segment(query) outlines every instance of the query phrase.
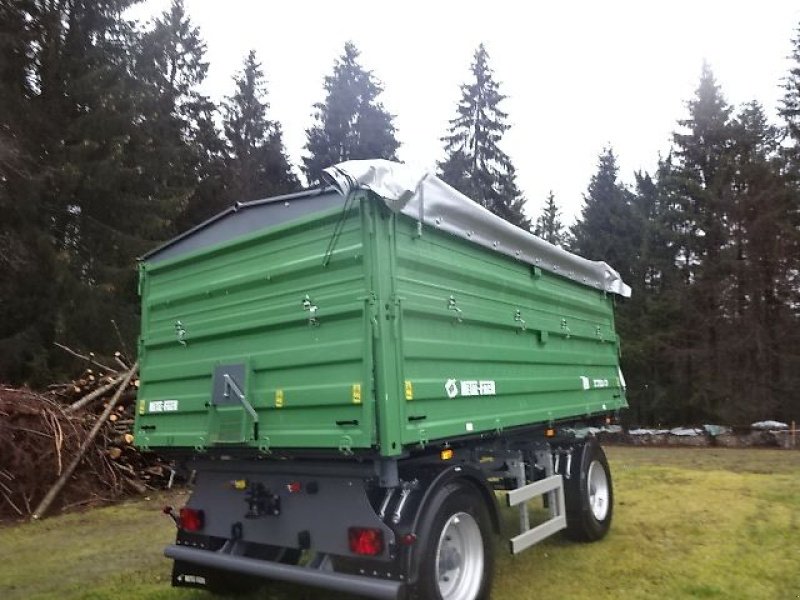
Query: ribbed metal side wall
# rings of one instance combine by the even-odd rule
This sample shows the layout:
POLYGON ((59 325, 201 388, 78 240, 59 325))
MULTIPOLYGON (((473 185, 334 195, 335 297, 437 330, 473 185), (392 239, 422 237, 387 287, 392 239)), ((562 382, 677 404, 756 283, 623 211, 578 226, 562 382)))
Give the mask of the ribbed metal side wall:
POLYGON ((374 441, 374 416, 372 403, 363 401, 356 390, 366 397, 371 375, 370 324, 365 314, 366 283, 360 217, 356 208, 344 224, 329 265, 322 264, 339 212, 307 219, 185 257, 144 267, 143 280, 142 338, 140 344, 142 371, 136 443, 146 447, 208 447, 219 443, 224 420, 242 418, 242 412, 229 407, 222 411, 209 407, 215 365, 246 363, 245 393, 259 415, 259 439, 245 441, 252 447, 369 447, 374 441), (318 309, 314 315, 320 326, 309 323, 311 313, 302 306, 306 296, 318 309), (179 410, 162 412, 161 401, 177 401, 179 410), (184 328, 184 346, 177 332, 184 328))
POLYGON ((618 341, 614 330, 612 297, 429 228, 419 237, 415 223, 405 218, 398 219, 395 249, 395 292, 401 304, 401 367, 406 393, 402 440, 404 444, 592 414, 625 406, 618 370, 618 341), (492 392, 488 382, 493 382, 494 394, 464 396, 477 391, 492 392), (446 390, 447 381, 453 380, 449 396, 446 390))
POLYGON ((378 446, 383 455, 397 455, 405 445, 595 414, 626 406, 618 369, 618 342, 613 325, 613 297, 430 228, 419 230, 415 221, 390 213, 375 199, 361 199, 367 210, 352 209, 341 230, 328 266, 322 263, 341 211, 310 217, 187 256, 143 266, 141 363, 142 371, 136 444, 145 447, 211 448, 216 447, 357 449, 378 446), (242 387, 259 416, 259 439, 238 436, 248 423, 241 407, 211 407, 213 374, 218 365, 243 365, 246 376, 242 387), (302 308, 305 297, 315 306, 318 325, 309 324, 310 312, 302 308))

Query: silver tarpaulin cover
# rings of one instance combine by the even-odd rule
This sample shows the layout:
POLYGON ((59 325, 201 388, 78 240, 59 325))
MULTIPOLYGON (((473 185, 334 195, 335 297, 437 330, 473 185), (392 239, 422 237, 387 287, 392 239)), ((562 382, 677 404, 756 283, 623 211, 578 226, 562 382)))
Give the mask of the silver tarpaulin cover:
POLYGON ((426 225, 440 229, 488 248, 586 285, 630 298, 631 290, 622 280, 618 272, 604 262, 588 260, 559 248, 500 218, 448 185, 432 174, 416 170, 402 164, 386 160, 351 160, 325 169, 326 180, 345 196, 358 189, 370 190, 383 199, 391 210, 402 213, 426 225))

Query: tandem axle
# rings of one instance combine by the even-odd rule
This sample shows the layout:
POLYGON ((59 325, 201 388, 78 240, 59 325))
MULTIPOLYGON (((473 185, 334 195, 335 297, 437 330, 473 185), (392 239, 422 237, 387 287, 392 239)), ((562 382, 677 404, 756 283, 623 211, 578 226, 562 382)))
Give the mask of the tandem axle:
POLYGON ((602 538, 610 526, 613 504, 610 472, 603 452, 595 439, 553 438, 528 433, 451 444, 393 459, 332 460, 315 459, 273 460, 221 459, 193 460, 185 466, 196 471, 195 489, 177 521, 179 530, 176 543, 164 551, 174 561, 173 584, 223 591, 255 587, 271 579, 379 598, 440 598, 448 600, 473 600, 488 595, 493 561, 493 538, 501 531, 501 511, 495 491, 505 491, 506 506, 518 508, 520 532, 509 539, 509 549, 514 555, 564 529, 571 538, 589 542, 602 538), (528 500, 542 495, 549 514, 543 522, 531 527, 528 500))

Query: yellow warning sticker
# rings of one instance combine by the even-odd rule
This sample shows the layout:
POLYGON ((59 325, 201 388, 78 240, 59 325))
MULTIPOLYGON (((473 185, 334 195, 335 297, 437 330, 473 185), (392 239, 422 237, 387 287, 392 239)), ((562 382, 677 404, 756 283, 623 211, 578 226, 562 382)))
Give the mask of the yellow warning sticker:
POLYGON ((409 401, 413 400, 413 385, 411 381, 409 380, 405 380, 404 385, 405 394, 405 398, 408 402, 409 401))
POLYGON ((361 391, 361 384, 353 384, 352 389, 352 402, 355 404, 361 404, 362 400, 361 391))
POLYGON ((282 408, 284 405, 284 393, 282 389, 276 389, 275 394, 275 407, 278 408, 282 408))
POLYGON ((139 401, 138 411, 140 415, 144 415, 145 413, 145 403, 144 399, 139 401))

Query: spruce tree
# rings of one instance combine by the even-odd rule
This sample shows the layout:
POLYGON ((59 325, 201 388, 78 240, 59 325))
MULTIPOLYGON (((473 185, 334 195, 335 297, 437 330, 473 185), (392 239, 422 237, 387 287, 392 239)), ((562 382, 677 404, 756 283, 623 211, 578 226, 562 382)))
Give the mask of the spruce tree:
POLYGON ((529 229, 530 223, 523 210, 525 201, 516 184, 515 170, 510 158, 500 147, 503 135, 510 127, 507 123, 508 116, 499 106, 506 97, 499 90, 499 83, 495 80, 493 71, 489 66, 489 57, 484 45, 480 44, 474 55, 471 71, 471 79, 461 86, 461 97, 457 109, 457 116, 451 120, 447 135, 441 139, 445 144, 446 158, 438 164, 440 175, 444 181, 497 215, 522 228, 529 229))
POLYGON ((695 97, 688 102, 689 117, 678 122, 685 132, 674 133, 675 155, 677 162, 673 190, 683 212, 681 227, 684 239, 684 256, 683 265, 688 280, 693 279, 700 271, 716 268, 719 250, 725 244, 723 218, 730 200, 730 185, 732 174, 729 149, 731 136, 730 121, 731 108, 726 102, 709 66, 704 64, 695 97))
POLYGON ((551 190, 540 215, 537 219, 533 232, 537 236, 557 246, 563 246, 566 240, 566 233, 560 217, 560 211, 555 202, 554 194, 551 190))
POLYGON ((183 0, 172 0, 170 7, 156 19, 151 29, 143 34, 138 43, 137 76, 147 79, 162 104, 158 107, 168 114, 180 117, 185 128, 184 133, 188 135, 198 106, 205 104, 209 100, 197 90, 205 79, 208 71, 208 63, 205 59, 206 45, 201 36, 198 28, 194 26, 186 12, 183 0))
POLYGON ((161 153, 170 152, 170 158, 162 163, 171 173, 174 196, 180 200, 182 207, 173 224, 173 234, 185 230, 214 214, 230 203, 225 190, 228 180, 225 162, 225 143, 216 125, 218 109, 199 89, 207 75, 206 47, 199 30, 192 22, 185 10, 183 0, 173 0, 171 5, 140 38, 136 66, 137 77, 149 84, 151 115, 158 124, 161 153))
POLYGON ((634 272, 634 265, 641 246, 641 223, 633 208, 632 195, 618 180, 618 169, 616 156, 609 146, 600 154, 596 172, 592 177, 584 198, 585 203, 578 221, 571 228, 570 249, 583 257, 595 260, 603 260, 619 271, 625 280, 631 279, 634 272))
MULTIPOLYGON (((106 331, 111 318, 118 323, 130 346, 138 328, 135 258, 163 238, 177 207, 171 188, 170 176, 152 170, 155 166, 168 164, 158 140, 158 128, 149 107, 150 97, 146 82, 138 80, 133 71, 137 31, 121 15, 133 3, 127 0, 110 0, 100 3, 60 3, 36 2, 31 18, 36 37, 31 45, 35 65, 29 76, 37 83, 29 106, 37 115, 25 135, 36 145, 37 168, 42 175, 35 192, 43 214, 47 215, 47 232, 58 255, 58 272, 52 275, 51 284, 59 300, 38 318, 49 325, 51 339, 69 340, 72 345, 102 353, 113 351, 118 343, 106 331)), ((64 359, 55 354, 52 365, 64 359)))
POLYGON ((54 285, 56 262, 56 253, 48 229, 49 213, 43 210, 41 196, 38 192, 43 176, 36 164, 38 153, 37 139, 31 133, 40 122, 30 102, 35 92, 30 73, 35 72, 33 43, 36 38, 35 3, 27 1, 0 3, 0 274, 0 381, 17 382, 24 380, 34 383, 46 381, 49 374, 47 366, 52 330, 51 316, 59 297, 54 285))
POLYGON ((234 79, 235 92, 224 102, 224 131, 228 146, 229 198, 236 201, 250 200, 293 191, 300 187, 285 153, 280 125, 267 117, 269 105, 266 99, 266 85, 261 65, 257 60, 255 52, 251 50, 245 60, 242 70, 234 79))
POLYGON ((303 170, 310 185, 318 183, 323 169, 342 161, 358 159, 381 159, 397 160, 396 152, 400 145, 396 138, 396 130, 393 123, 394 117, 387 111, 378 99, 384 88, 379 80, 359 63, 359 51, 352 42, 347 42, 342 55, 335 61, 332 74, 324 78, 325 100, 314 105, 314 125, 306 131, 307 141, 305 148, 308 154, 303 160, 303 170))
POLYGON ((678 122, 682 130, 674 134, 674 164, 664 182, 669 201, 667 218, 676 252, 676 258, 683 280, 683 287, 675 295, 684 313, 680 325, 683 330, 675 347, 675 353, 681 357, 679 378, 687 385, 679 394, 686 403, 685 419, 690 420, 719 418, 726 396, 725 365, 720 352, 724 317, 720 304, 728 284, 732 263, 728 252, 730 237, 728 225, 733 204, 733 179, 735 168, 731 151, 731 108, 726 102, 709 66, 704 64, 695 96, 688 103, 689 117, 678 122))
POLYGON ((769 123, 762 107, 754 101, 742 108, 731 123, 732 135, 731 151, 735 165, 732 206, 727 217, 729 241, 723 251, 723 262, 729 265, 720 308, 724 318, 721 351, 726 369, 727 399, 722 411, 733 423, 759 419, 766 413, 787 417, 795 413, 800 404, 792 391, 800 384, 800 378, 793 367, 793 350, 800 342, 800 331, 795 312, 800 296, 798 284, 798 244, 800 240, 795 196, 780 157, 781 130, 769 123))
POLYGON ((637 223, 638 235, 634 241, 639 247, 633 256, 626 282, 632 287, 632 298, 617 303, 616 322, 620 337, 625 341, 621 362, 628 384, 628 396, 631 409, 629 418, 634 424, 647 426, 659 423, 684 424, 686 388, 676 365, 677 348, 682 345, 686 334, 679 325, 685 320, 682 299, 686 293, 676 266, 676 255, 671 231, 666 220, 669 202, 663 183, 670 173, 671 157, 660 161, 655 175, 640 172, 635 174, 636 185, 631 199, 632 219, 637 223))
POLYGON ((202 222, 226 208, 233 202, 242 199, 233 197, 231 189, 233 178, 231 171, 232 161, 228 160, 227 143, 217 125, 219 111, 215 105, 208 103, 200 108, 197 112, 195 124, 191 133, 195 162, 192 174, 195 179, 195 186, 175 224, 175 232, 182 232, 202 222))
MULTIPOLYGON (((180 205, 180 166, 170 170, 175 148, 168 135, 162 144, 166 121, 154 107, 156 95, 150 82, 136 72, 139 32, 121 15, 133 2, 126 0, 110 0, 100 3, 53 3, 34 0, 11 5, 24 11, 22 33, 29 36, 18 57, 29 57, 22 84, 28 84, 23 110, 16 123, 24 125, 24 136, 17 136, 31 162, 12 187, 9 202, 29 214, 32 234, 25 246, 34 253, 30 259, 41 266, 33 280, 42 282, 29 293, 39 299, 28 303, 37 311, 26 327, 37 336, 38 353, 27 352, 24 343, 13 343, 14 348, 22 349, 14 378, 51 377, 51 371, 66 363, 63 353, 53 353, 52 340, 68 340, 71 345, 101 353, 115 351, 118 341, 107 333, 111 318, 115 319, 131 347, 138 328, 135 257, 163 240, 180 205)), ((11 334, 13 339, 33 339, 22 328, 11 334)))
POLYGON ((173 0, 171 6, 155 20, 152 27, 137 38, 137 51, 135 57, 135 71, 138 81, 146 83, 142 92, 142 110, 147 116, 145 123, 158 139, 158 146, 152 154, 153 162, 147 165, 147 170, 161 189, 161 195, 172 197, 183 213, 198 184, 198 166, 201 151, 195 138, 196 127, 201 114, 210 104, 208 99, 196 90, 206 77, 208 63, 204 60, 205 46, 198 30, 191 22, 185 11, 182 0, 173 0))
POLYGON ((788 136, 792 143, 788 150, 792 168, 796 171, 800 170, 800 26, 796 31, 796 37, 792 39, 792 52, 790 58, 792 62, 789 72, 783 80, 784 95, 781 101, 779 110, 781 117, 785 120, 788 136))

